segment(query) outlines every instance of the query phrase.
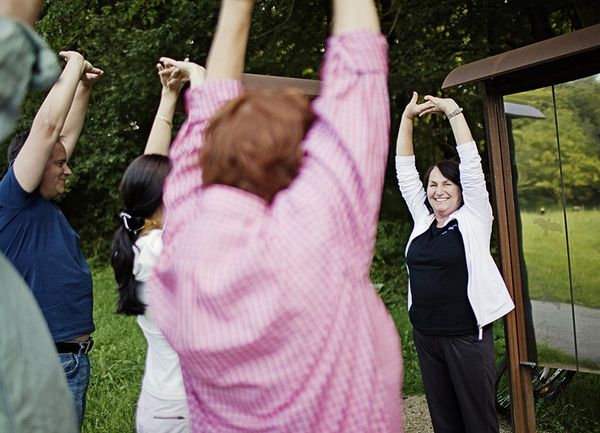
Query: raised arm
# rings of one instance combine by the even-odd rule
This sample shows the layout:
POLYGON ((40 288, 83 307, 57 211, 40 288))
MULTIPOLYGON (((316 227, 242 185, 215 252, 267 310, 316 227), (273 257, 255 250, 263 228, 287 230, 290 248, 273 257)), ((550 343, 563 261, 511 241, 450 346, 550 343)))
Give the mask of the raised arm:
POLYGON ((170 150, 171 171, 165 185, 164 201, 171 223, 162 235, 166 246, 173 233, 177 232, 178 222, 186 218, 186 212, 178 212, 201 192, 202 182, 202 172, 198 164, 198 153, 202 147, 204 130, 209 120, 223 104, 241 94, 241 80, 254 0, 223 0, 217 27, 207 62, 207 70, 191 62, 180 62, 164 57, 159 60, 166 66, 174 66, 190 78, 190 88, 186 95, 187 120, 181 128, 170 150), (210 78, 211 82, 201 85, 210 78))
POLYGON ((487 190, 479 153, 462 110, 454 100, 449 98, 440 98, 428 95, 424 98, 435 106, 425 112, 443 112, 449 120, 455 139, 460 160, 460 176, 464 202, 466 207, 484 224, 491 230, 491 225, 493 218, 491 206, 489 202, 489 194, 487 190))
POLYGON ((334 13, 332 34, 336 35, 355 30, 362 29, 368 29, 376 32, 380 32, 380 24, 375 5, 373 0, 334 0, 333 5, 334 13))
POLYGON ((428 110, 435 106, 430 100, 418 105, 418 96, 417 92, 413 92, 411 100, 406 106, 402 115, 397 139, 396 154, 399 156, 409 156, 414 155, 413 138, 413 121, 416 116, 420 117, 428 110))
POLYGON ((156 64, 162 87, 161 92, 161 97, 155 118, 144 150, 144 154, 153 154, 168 155, 170 145, 172 136, 172 123, 179 94, 184 83, 189 80, 188 75, 175 70, 172 66, 166 68, 161 64, 156 64))
POLYGON ((254 0, 223 0, 220 12, 218 23, 207 61, 207 80, 231 79, 240 80, 244 69, 247 44, 254 4, 254 0))
POLYGON ((28 192, 32 192, 38 187, 47 162, 53 150, 61 135, 68 113, 71 108, 80 79, 84 73, 98 71, 78 53, 73 51, 59 53, 67 63, 59 79, 51 89, 35 117, 28 137, 14 162, 14 172, 17 180, 23 189, 28 192))
POLYGON ((66 150, 67 160, 71 158, 82 131, 84 122, 88 107, 90 95, 94 84, 100 79, 104 72, 88 63, 88 69, 82 75, 66 119, 60 134, 60 139, 66 150))

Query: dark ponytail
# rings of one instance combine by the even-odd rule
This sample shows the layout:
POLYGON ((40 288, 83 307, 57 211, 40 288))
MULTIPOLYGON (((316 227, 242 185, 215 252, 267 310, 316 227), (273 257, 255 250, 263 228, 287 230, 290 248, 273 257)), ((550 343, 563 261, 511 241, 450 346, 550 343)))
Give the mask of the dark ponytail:
POLYGON ((118 292, 119 296, 116 309, 117 313, 129 315, 140 315, 145 313, 145 304, 139 299, 137 295, 133 270, 134 259, 135 255, 133 250, 136 237, 138 236, 129 232, 124 227, 120 227, 116 233, 112 245, 111 264, 114 271, 115 279, 118 285, 118 292))
POLYGON ((128 315, 139 315, 144 314, 146 305, 138 298, 133 270, 135 254, 134 250, 139 231, 144 227, 144 219, 151 217, 162 205, 162 188, 169 169, 169 165, 167 156, 151 154, 153 155, 142 155, 132 162, 124 173, 120 188, 122 203, 125 210, 120 213, 121 226, 116 233, 112 244, 111 263, 118 289, 117 313, 128 315))

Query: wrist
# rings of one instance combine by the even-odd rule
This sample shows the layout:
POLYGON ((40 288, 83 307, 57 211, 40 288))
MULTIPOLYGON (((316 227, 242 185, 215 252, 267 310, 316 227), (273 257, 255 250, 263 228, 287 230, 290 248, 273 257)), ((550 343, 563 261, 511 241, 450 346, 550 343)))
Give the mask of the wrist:
POLYGON ((415 116, 412 116, 405 111, 402 115, 402 119, 400 120, 406 120, 412 122, 414 120, 415 116))
POLYGON ((461 114, 463 110, 463 108, 457 106, 456 108, 446 114, 448 120, 450 120, 455 117, 461 114))
POLYGON ((206 74, 204 70, 199 70, 201 71, 195 71, 190 74, 190 86, 196 87, 202 85, 206 79, 206 74))
POLYGON ((168 87, 163 87, 161 90, 161 98, 167 99, 170 98, 177 99, 179 91, 177 89, 173 89, 168 87))
POLYGON ((87 91, 87 92, 91 91, 92 88, 94 84, 94 82, 80 80, 80 86, 83 91, 87 91))
POLYGON ((171 128, 173 127, 172 118, 173 118, 172 114, 171 116, 165 116, 158 113, 155 116, 155 118, 165 123, 171 128))

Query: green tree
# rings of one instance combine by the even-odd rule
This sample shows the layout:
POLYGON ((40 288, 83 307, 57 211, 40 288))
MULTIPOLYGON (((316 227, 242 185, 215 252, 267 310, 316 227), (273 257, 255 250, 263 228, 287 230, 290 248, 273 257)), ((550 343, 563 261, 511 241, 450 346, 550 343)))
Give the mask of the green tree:
MULTIPOLYGON (((55 50, 77 49, 107 73, 94 90, 85 129, 72 163, 75 173, 61 205, 80 234, 87 254, 107 256, 108 242, 117 225, 118 185, 126 165, 142 151, 159 97, 159 88, 154 66, 161 54, 181 59, 187 56, 199 63, 204 63, 220 5, 219 0, 47 0, 38 26, 39 30, 55 50)), ((582 23, 571 0, 453 0, 441 2, 432 0, 383 0, 378 3, 384 34, 390 43, 390 96, 392 107, 392 143, 395 139, 399 116, 413 89, 423 93, 437 93, 445 76, 457 66, 581 27, 582 23)), ((317 79, 331 16, 330 0, 257 0, 247 58, 247 72, 317 79)), ((454 155, 454 145, 447 123, 440 116, 422 120, 415 134, 418 165, 422 169, 434 160, 454 155)), ((475 86, 450 92, 464 107, 479 143, 483 144, 484 133, 479 95, 475 86)), ((407 217, 395 185, 392 151, 390 155, 383 218, 407 217)), ((20 126, 28 127, 44 95, 37 94, 29 97, 24 108, 20 126)))

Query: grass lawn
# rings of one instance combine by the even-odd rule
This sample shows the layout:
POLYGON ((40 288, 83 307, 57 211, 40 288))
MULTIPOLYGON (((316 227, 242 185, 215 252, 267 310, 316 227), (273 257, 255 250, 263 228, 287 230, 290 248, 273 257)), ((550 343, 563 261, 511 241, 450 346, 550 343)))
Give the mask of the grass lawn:
MULTIPOLYGON (((146 345, 143 337, 133 318, 114 314, 116 298, 115 288, 110 266, 95 264, 93 268, 94 280, 94 317, 97 329, 94 334, 95 345, 90 355, 92 366, 92 376, 88 396, 88 402, 83 433, 122 433, 134 431, 135 407, 143 373, 146 345)), ((423 389, 412 338, 412 331, 406 308, 406 278, 404 266, 403 251, 408 231, 398 224, 384 223, 380 225, 377 252, 374 260, 372 278, 374 282, 384 284, 379 291, 397 326, 402 342, 405 373, 403 394, 407 395, 422 394, 423 389)), ((548 433, 566 433, 589 432, 600 433, 600 402, 596 397, 600 387, 600 376, 589 374, 578 374, 563 394, 553 401, 540 403, 537 408, 538 426, 548 433)), ((504 346, 502 323, 498 322, 494 327, 497 352, 502 354, 504 346)))
MULTIPOLYGON (((532 212, 521 212, 523 232, 523 246, 528 275, 530 298, 571 303, 569 284, 567 253, 564 220, 562 211, 552 210, 542 215, 532 212)), ((597 268, 600 263, 600 230, 596 227, 600 217, 600 210, 582 210, 578 211, 568 211, 567 217, 574 299, 575 303, 600 309, 600 273, 597 268)))
POLYGON ((87 395, 87 406, 83 429, 84 433, 122 433, 135 431, 135 410, 143 373, 146 347, 146 342, 133 317, 127 317, 115 314, 116 291, 111 267, 93 267, 94 282, 94 317, 96 328, 94 335, 95 344, 90 356, 92 369, 90 385, 87 395))

